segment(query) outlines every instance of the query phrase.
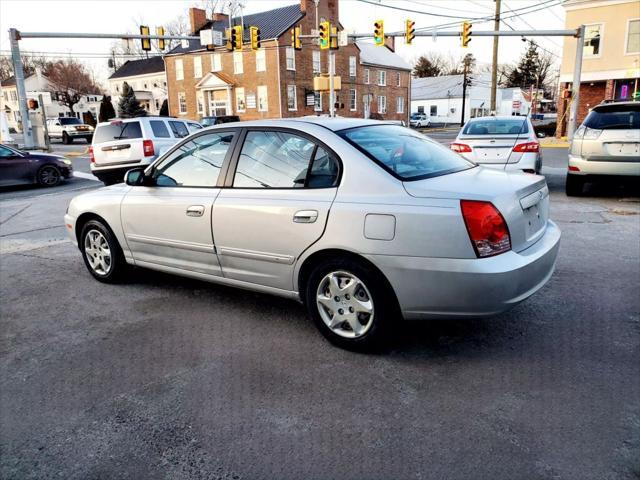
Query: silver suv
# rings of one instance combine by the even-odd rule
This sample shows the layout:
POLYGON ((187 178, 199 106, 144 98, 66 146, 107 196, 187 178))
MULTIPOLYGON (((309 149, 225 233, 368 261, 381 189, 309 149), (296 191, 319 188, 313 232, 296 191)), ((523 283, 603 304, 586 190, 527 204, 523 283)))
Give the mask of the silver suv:
POLYGON ((604 103, 593 108, 575 134, 570 147, 568 169, 566 183, 566 195, 571 196, 581 195, 585 183, 599 178, 619 176, 624 177, 640 176, 640 102, 617 102, 615 103, 604 103))
POLYGON ((59 139, 65 144, 69 144, 73 142, 73 140, 78 138, 85 139, 87 143, 91 142, 94 131, 94 128, 90 125, 84 123, 79 119, 75 117, 58 117, 60 118, 48 119, 47 122, 47 128, 48 134, 51 139, 59 139))

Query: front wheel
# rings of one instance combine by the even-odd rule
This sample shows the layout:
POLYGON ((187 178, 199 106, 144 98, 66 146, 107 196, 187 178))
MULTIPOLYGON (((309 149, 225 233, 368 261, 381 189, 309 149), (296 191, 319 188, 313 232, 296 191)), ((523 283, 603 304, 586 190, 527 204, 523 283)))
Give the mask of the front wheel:
POLYGON ((399 317, 395 296, 390 287, 380 273, 365 265, 350 259, 335 259, 318 265, 313 270, 306 285, 305 302, 311 316, 318 329, 332 343, 342 348, 359 351, 372 350, 380 347, 395 317, 399 317))
POLYGON ((72 138, 65 132, 63 132, 62 137, 62 143, 66 145, 71 144, 72 142, 72 138))
POLYGON ((102 282, 107 283, 115 283, 119 281, 126 270, 127 266, 124 256, 116 238, 108 227, 98 220, 91 220, 83 226, 80 241, 80 245, 85 265, 93 277, 102 282))
POLYGON ((44 187, 52 187, 56 186, 61 182, 62 178, 61 172, 56 166, 50 165, 45 165, 38 170, 37 176, 37 180, 38 184, 44 187))

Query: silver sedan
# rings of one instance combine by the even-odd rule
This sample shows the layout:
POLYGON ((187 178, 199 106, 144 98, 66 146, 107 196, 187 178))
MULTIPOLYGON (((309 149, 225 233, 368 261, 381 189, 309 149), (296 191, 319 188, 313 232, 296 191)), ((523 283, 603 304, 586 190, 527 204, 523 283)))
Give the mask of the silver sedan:
POLYGON ((74 197, 64 218, 71 239, 78 245, 89 272, 100 282, 125 280, 127 268, 133 265, 296 299, 305 303, 318 328, 330 341, 345 348, 364 349, 378 345, 400 319, 485 316, 500 313, 526 299, 546 283, 553 271, 560 240, 559 228, 548 218, 549 198, 545 178, 482 168, 415 131, 390 123, 353 119, 304 118, 295 120, 256 121, 215 126, 189 136, 148 167, 128 171, 125 182, 74 197))

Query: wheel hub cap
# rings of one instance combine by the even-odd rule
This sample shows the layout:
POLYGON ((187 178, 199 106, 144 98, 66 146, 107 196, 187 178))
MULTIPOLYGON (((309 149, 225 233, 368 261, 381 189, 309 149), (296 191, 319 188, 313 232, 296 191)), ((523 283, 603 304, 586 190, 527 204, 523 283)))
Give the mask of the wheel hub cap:
POLYGON ((85 235, 84 246, 85 255, 92 270, 99 275, 107 275, 110 271, 112 266, 110 249, 107 241, 102 232, 95 230, 91 230, 85 235))

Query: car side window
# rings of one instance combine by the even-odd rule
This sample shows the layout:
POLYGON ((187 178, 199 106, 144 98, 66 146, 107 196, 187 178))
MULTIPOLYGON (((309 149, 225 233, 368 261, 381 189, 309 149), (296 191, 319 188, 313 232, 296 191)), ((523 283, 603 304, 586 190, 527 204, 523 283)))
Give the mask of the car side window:
POLYGON ((161 120, 152 120, 149 122, 153 132, 155 138, 170 138, 170 135, 165 123, 161 120))
POLYGON ((0 158, 12 157, 12 156, 16 155, 13 151, 5 147, 1 146, 0 147, 0 158))
POLYGON ((189 135, 189 132, 186 126, 183 122, 175 121, 169 121, 170 126, 176 138, 183 138, 189 135))
POLYGON ((276 131, 248 131, 239 157, 238 163, 234 177, 233 186, 239 188, 295 188, 332 186, 336 179, 328 180, 335 163, 325 152, 323 160, 322 155, 316 155, 317 150, 323 150, 310 140, 291 133, 276 131), (312 172, 309 176, 310 165, 313 159, 312 172), (313 179, 313 184, 309 184, 309 179, 313 179))
POLYGON ((218 132, 199 136, 182 144, 155 168, 153 176, 155 185, 159 187, 215 187, 217 182, 222 165, 232 143, 234 132, 218 132))
POLYGON ((339 169, 338 162, 326 150, 319 146, 316 150, 307 178, 306 183, 307 188, 323 188, 336 186, 339 173, 339 169))

